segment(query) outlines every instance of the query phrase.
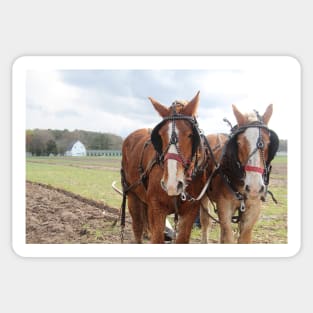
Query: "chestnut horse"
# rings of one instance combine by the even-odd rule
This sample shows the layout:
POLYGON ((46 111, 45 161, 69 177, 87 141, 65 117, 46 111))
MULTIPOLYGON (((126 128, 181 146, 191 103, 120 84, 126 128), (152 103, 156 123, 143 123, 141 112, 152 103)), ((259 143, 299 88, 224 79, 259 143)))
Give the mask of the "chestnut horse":
MULTIPOLYGON (((209 135, 207 138, 214 152, 214 156, 216 167, 213 177, 207 192, 208 197, 216 206, 218 216, 221 230, 220 237, 220 243, 235 243, 235 240, 231 224, 234 220, 239 223, 239 233, 238 243, 251 243, 253 227, 257 221, 260 214, 261 202, 265 200, 267 194, 272 161, 278 149, 279 143, 279 139, 275 132, 269 129, 267 125, 272 115, 273 106, 269 105, 262 117, 256 111, 248 114, 242 114, 234 104, 233 111, 238 124, 232 128, 230 136, 221 134, 215 135, 209 135), (234 216, 238 209, 238 216, 234 216)), ((208 206, 202 205, 200 217, 202 229, 202 243, 207 243, 207 229, 212 221, 208 206)))
POLYGON ((147 129, 140 129, 130 134, 124 141, 122 149, 122 167, 121 172, 124 195, 124 207, 127 194, 128 207, 132 220, 133 231, 136 243, 142 243, 142 237, 144 230, 149 229, 151 243, 164 243, 164 232, 166 216, 176 212, 179 217, 179 228, 176 243, 188 243, 190 238, 191 230, 199 209, 199 202, 196 198, 203 190, 205 180, 206 150, 203 146, 199 129, 195 118, 199 102, 199 93, 190 101, 185 103, 175 103, 170 107, 166 107, 153 99, 149 98, 154 108, 163 119, 151 132, 147 129))

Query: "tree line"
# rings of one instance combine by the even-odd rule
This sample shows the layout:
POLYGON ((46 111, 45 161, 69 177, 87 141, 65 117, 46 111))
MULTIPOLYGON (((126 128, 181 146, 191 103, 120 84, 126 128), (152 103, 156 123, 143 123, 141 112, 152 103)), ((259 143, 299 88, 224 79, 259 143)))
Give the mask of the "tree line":
POLYGON ((26 132, 26 152, 32 153, 32 155, 41 156, 47 156, 51 154, 57 155, 58 154, 62 155, 72 147, 69 146, 79 139, 84 144, 87 150, 121 150, 123 139, 119 136, 114 134, 79 130, 70 131, 66 129, 62 130, 42 129, 28 129, 26 132))
MULTIPOLYGON (((121 150, 123 138, 114 134, 79 130, 70 131, 66 129, 62 130, 39 129, 30 130, 26 130, 26 151, 38 156, 47 156, 51 154, 57 155, 58 154, 63 155, 67 150, 71 148, 70 145, 79 140, 84 144, 87 150, 121 150)), ((280 140, 279 151, 287 151, 287 140, 280 140)))

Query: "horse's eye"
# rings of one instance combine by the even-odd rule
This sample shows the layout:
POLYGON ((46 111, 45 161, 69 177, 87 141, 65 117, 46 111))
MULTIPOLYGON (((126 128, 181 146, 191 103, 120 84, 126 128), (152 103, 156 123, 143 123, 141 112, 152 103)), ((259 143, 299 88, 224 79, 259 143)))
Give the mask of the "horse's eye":
POLYGON ((191 134, 188 135, 188 138, 192 138, 193 136, 192 132, 191 134))

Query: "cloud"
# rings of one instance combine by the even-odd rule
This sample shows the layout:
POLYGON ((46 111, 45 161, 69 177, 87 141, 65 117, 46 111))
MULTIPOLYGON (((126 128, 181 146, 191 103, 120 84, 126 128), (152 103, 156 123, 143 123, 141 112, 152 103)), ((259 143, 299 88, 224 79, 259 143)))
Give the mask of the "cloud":
MULTIPOLYGON (((159 119, 158 115, 155 115, 152 107, 147 97, 151 96, 168 107, 174 100, 181 99, 189 100, 193 98, 197 91, 200 90, 201 100, 201 104, 199 110, 199 114, 206 116, 210 114, 210 108, 225 108, 231 104, 230 98, 234 101, 240 99, 244 96, 234 90, 226 96, 220 93, 221 89, 218 84, 222 78, 227 72, 220 73, 220 78, 218 83, 212 84, 217 71, 197 70, 101 70, 89 71, 76 70, 72 71, 63 71, 59 74, 61 79, 65 84, 82 89, 80 101, 87 106, 91 106, 96 109, 104 112, 126 116, 131 119, 142 121, 143 126, 147 122, 153 122, 159 119)), ((238 78, 242 73, 239 71, 230 71, 233 80, 238 82, 238 78)))
MULTIPOLYGON (((168 107, 174 100, 180 99, 191 100, 199 89, 200 91, 200 104, 198 113, 200 126, 207 134, 220 131, 228 132, 230 128, 222 121, 225 116, 235 125, 231 104, 235 104, 242 110, 258 109, 261 114, 269 103, 274 102, 274 107, 273 124, 278 125, 278 114, 287 114, 282 107, 281 102, 287 100, 288 95, 285 91, 286 84, 282 83, 277 75, 239 70, 64 70, 60 71, 28 71, 26 84, 27 128, 38 128, 81 129, 115 133, 124 137, 137 128, 152 127, 162 120, 148 99, 149 95, 168 107)), ((285 133, 286 128, 280 126, 281 130, 285 133)))

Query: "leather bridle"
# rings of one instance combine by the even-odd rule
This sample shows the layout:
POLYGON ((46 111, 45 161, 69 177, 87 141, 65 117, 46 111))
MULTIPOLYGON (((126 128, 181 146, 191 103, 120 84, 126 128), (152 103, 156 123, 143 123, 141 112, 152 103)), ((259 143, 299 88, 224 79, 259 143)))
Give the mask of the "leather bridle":
POLYGON ((201 143, 200 132, 196 118, 191 116, 187 116, 182 114, 175 113, 170 116, 163 118, 162 122, 157 125, 153 130, 151 134, 151 140, 154 147, 158 154, 159 162, 163 163, 169 160, 175 160, 183 165, 182 166, 187 172, 197 153, 197 149, 201 143), (192 153, 190 158, 186 158, 182 153, 180 149, 179 140, 178 136, 175 129, 176 127, 176 121, 181 120, 187 121, 190 125, 191 123, 193 133, 192 138, 192 153), (168 121, 170 121, 172 126, 171 135, 169 142, 166 147, 162 150, 162 141, 159 132, 160 128, 168 121), (175 146, 177 153, 172 153, 168 151, 171 145, 175 146))
MULTIPOLYGON (((268 186, 269 182, 269 177, 271 170, 271 163, 270 165, 271 160, 265 160, 264 153, 265 144, 263 139, 261 129, 265 129, 268 133, 271 140, 279 140, 275 132, 269 129, 266 125, 260 121, 258 122, 254 122, 250 124, 239 127, 234 127, 231 131, 230 139, 237 137, 241 133, 243 133, 246 129, 251 128, 257 128, 259 131, 259 135, 257 140, 256 145, 252 152, 249 155, 245 164, 240 164, 244 171, 252 172, 256 172, 262 174, 263 180, 266 187, 268 186), (256 152, 260 152, 262 163, 263 161, 263 167, 251 166, 247 164, 250 159, 256 152)), ((271 146, 268 147, 271 149, 271 146)))

